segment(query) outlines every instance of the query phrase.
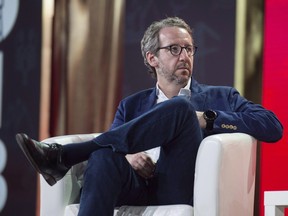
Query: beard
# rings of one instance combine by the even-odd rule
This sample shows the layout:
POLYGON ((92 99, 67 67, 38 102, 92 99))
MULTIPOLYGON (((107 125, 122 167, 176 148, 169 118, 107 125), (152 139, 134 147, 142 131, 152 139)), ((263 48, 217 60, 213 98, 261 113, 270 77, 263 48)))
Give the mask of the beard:
POLYGON ((165 70, 165 68, 162 69, 162 70, 158 72, 158 76, 159 75, 165 78, 168 82, 172 83, 172 82, 178 85, 186 85, 189 79, 191 78, 192 74, 192 70, 179 68, 175 68, 177 69, 173 71, 165 70))
POLYGON ((172 77, 171 81, 173 82, 173 80, 176 84, 180 85, 184 85, 184 84, 186 85, 188 81, 191 77, 191 75, 187 75, 187 73, 183 74, 185 73, 181 73, 181 75, 175 75, 174 73, 174 77, 172 74, 171 79, 172 77))

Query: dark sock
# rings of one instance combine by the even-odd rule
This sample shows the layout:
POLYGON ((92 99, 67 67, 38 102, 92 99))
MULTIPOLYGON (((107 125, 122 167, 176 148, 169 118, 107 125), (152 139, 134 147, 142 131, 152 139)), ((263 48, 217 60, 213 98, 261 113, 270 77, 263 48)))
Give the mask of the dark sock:
POLYGON ((68 167, 70 167, 81 162, 85 161, 89 159, 91 153, 101 148, 100 146, 96 144, 93 140, 84 142, 80 143, 75 143, 71 144, 63 145, 62 152, 62 160, 64 164, 68 167))

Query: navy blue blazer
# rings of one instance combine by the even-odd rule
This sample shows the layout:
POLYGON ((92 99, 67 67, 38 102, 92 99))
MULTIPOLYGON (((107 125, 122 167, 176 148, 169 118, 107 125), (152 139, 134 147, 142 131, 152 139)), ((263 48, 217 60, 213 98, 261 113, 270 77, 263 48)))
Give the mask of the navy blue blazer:
MULTIPOLYGON (((283 127, 273 112, 265 109, 260 104, 255 104, 241 96, 235 88, 222 86, 211 86, 198 83, 193 77, 190 88, 191 92, 191 102, 197 111, 203 111, 211 109, 217 112, 218 116, 214 123, 214 129, 209 134, 242 132, 250 135, 261 141, 270 142, 275 142, 282 138, 283 131, 283 127)), ((112 129, 139 116, 148 111, 156 104, 157 97, 156 94, 156 87, 147 89, 134 94, 122 100, 119 105, 113 122, 111 128, 112 129)), ((206 134, 204 129, 202 133, 206 134)))

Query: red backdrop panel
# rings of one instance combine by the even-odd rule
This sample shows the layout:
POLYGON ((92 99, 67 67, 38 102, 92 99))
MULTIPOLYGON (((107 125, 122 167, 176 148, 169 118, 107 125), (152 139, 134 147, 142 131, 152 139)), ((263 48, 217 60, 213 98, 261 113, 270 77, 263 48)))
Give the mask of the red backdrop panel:
POLYGON ((263 105, 267 108, 275 112, 284 126, 284 138, 275 144, 269 144, 263 143, 261 150, 260 190, 260 215, 264 215, 264 191, 275 190, 288 190, 288 137, 286 128, 288 127, 288 23, 288 0, 265 0, 264 42, 263 81, 263 105))

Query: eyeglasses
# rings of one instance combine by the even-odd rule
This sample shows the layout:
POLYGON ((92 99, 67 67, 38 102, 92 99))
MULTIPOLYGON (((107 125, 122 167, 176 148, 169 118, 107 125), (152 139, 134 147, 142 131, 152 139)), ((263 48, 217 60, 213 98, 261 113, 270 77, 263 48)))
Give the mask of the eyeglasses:
POLYGON ((159 47, 157 50, 157 52, 161 49, 166 49, 170 51, 173 56, 177 56, 181 54, 183 49, 185 49, 189 57, 190 56, 194 56, 196 52, 198 47, 193 45, 183 46, 185 47, 183 47, 179 45, 176 44, 172 45, 163 47, 159 47))

